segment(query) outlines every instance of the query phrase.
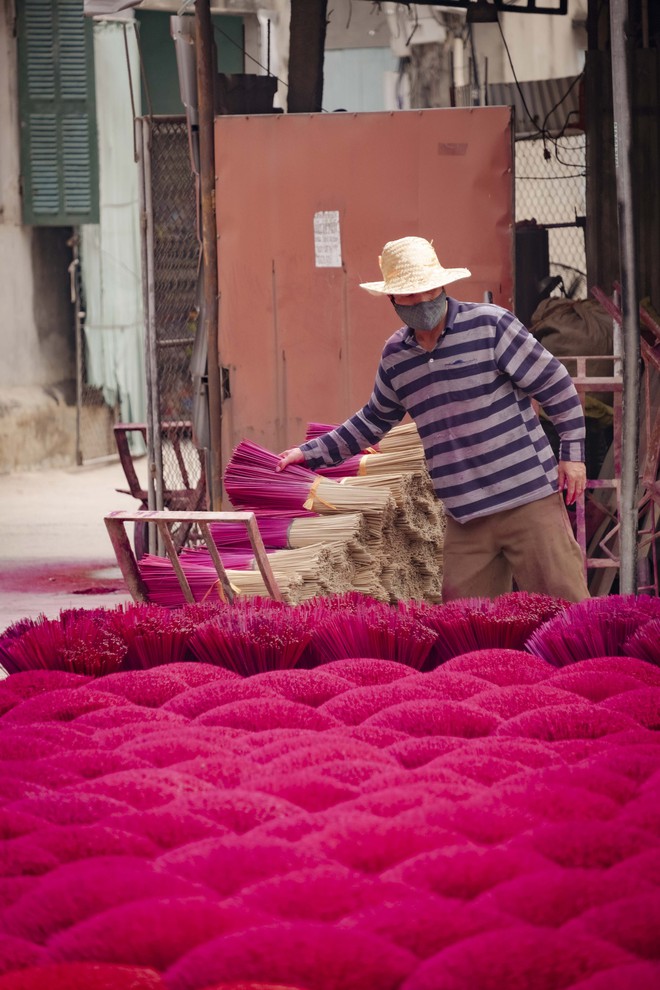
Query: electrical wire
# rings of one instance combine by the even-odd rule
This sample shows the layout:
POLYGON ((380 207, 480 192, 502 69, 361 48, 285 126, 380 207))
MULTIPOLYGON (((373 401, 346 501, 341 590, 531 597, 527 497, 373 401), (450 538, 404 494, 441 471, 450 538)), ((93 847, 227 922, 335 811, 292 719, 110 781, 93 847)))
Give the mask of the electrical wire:
MULTIPOLYGON (((545 133, 549 118, 561 105, 566 99, 578 82, 584 78, 584 70, 575 77, 565 92, 561 97, 548 112, 543 122, 542 129, 545 133)), ((570 115, 575 113, 575 111, 571 111, 570 115)), ((566 125, 565 123, 563 129, 565 129, 566 125)))
POLYGON ((416 5, 414 8, 414 25, 405 43, 406 47, 408 47, 414 35, 417 31, 419 27, 419 14, 416 5))
POLYGON ((217 25, 213 25, 213 32, 221 35, 232 44, 241 51, 243 55, 249 59, 262 69, 270 76, 276 78, 279 84, 287 88, 288 88, 288 84, 269 70, 269 67, 265 66, 257 59, 248 52, 243 45, 239 44, 228 34, 217 25))
POLYGON ((498 13, 497 18, 497 24, 513 76, 516 87, 524 109, 529 119, 541 137, 544 137, 543 133, 539 127, 537 119, 531 113, 528 107, 514 67, 512 57, 502 27, 498 13))
POLYGON ((572 81, 561 97, 547 113, 541 126, 529 110, 523 91, 517 76, 510 51, 502 27, 500 19, 498 14, 497 21, 498 27, 513 76, 515 85, 528 118, 533 125, 538 135, 544 142, 544 155, 546 159, 550 157, 550 153, 547 149, 546 142, 553 144, 555 152, 555 158, 561 164, 570 168, 574 163, 563 161, 559 155, 558 139, 563 137, 571 117, 577 115, 577 111, 573 110, 568 113, 560 130, 557 135, 552 135, 547 128, 548 121, 552 115, 563 103, 577 84, 584 76, 584 72, 579 73, 572 81))
POLYGON ((583 178, 585 174, 584 172, 577 172, 571 175, 565 175, 567 174, 549 176, 547 175, 524 175, 516 174, 516 179, 523 181, 565 181, 566 179, 583 178))

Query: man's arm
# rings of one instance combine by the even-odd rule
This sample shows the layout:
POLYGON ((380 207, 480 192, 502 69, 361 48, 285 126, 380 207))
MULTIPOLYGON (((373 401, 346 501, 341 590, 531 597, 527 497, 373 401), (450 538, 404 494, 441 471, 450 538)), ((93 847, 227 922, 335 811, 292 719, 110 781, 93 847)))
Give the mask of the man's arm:
POLYGON ((404 417, 405 411, 390 385, 381 363, 379 367, 373 392, 366 405, 336 429, 283 452, 277 469, 282 470, 290 464, 304 462, 310 469, 335 465, 373 445, 404 417))
POLYGON ((497 324, 495 354, 497 365, 520 389, 537 400, 556 429, 560 439, 558 474, 559 490, 566 489, 566 500, 569 505, 584 491, 586 484, 584 415, 578 393, 566 368, 539 343, 513 315, 506 312, 497 324))

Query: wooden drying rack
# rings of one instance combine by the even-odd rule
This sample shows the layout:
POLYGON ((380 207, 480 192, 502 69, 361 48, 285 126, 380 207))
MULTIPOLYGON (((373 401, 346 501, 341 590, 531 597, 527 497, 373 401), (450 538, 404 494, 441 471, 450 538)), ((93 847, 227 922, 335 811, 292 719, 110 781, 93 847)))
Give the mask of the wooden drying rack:
POLYGON ((273 600, 282 601, 282 595, 268 559, 254 512, 160 511, 141 510, 137 511, 117 511, 109 513, 104 519, 119 567, 130 594, 135 602, 149 602, 148 590, 140 574, 136 558, 125 528, 126 522, 147 522, 155 524, 162 539, 165 550, 171 562, 186 602, 193 603, 195 599, 180 562, 170 527, 176 523, 194 524, 200 531, 215 567, 218 580, 218 594, 228 603, 232 603, 235 594, 209 529, 209 524, 217 522, 241 523, 245 526, 255 557, 255 561, 269 595, 273 600))

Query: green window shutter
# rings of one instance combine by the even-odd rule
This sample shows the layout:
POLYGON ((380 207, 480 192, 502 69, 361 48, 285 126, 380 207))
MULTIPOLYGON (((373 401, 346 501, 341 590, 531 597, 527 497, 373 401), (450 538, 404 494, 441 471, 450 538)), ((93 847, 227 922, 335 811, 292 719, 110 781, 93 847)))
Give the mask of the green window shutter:
POLYGON ((20 0, 17 7, 23 222, 30 225, 65 226, 98 222, 98 153, 95 112, 92 21, 83 16, 83 0, 20 0))

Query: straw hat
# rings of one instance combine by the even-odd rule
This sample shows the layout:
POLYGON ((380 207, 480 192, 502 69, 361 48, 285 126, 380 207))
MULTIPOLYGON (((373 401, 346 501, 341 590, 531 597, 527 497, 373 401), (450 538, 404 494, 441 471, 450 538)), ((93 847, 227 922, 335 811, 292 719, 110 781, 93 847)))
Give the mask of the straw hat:
POLYGON ((363 283, 359 285, 374 295, 403 295, 424 292, 470 276, 471 272, 465 268, 456 268, 446 269, 440 263, 431 242, 419 237, 410 236, 386 243, 378 262, 385 281, 363 283))

